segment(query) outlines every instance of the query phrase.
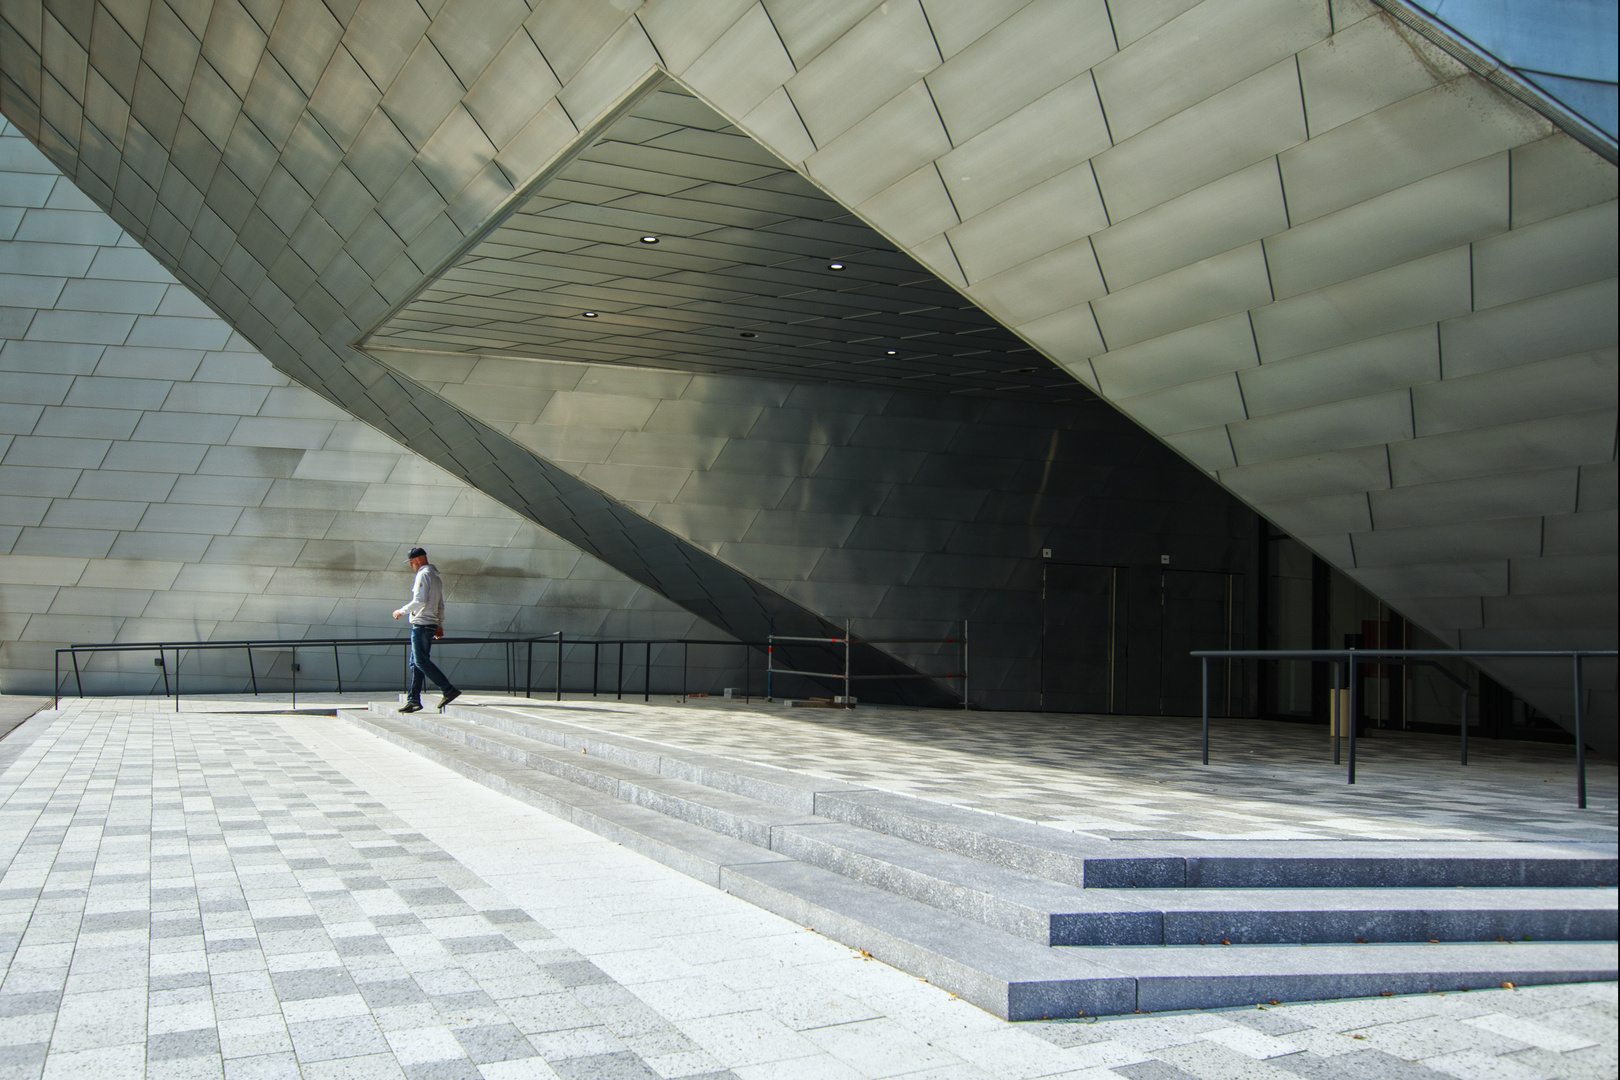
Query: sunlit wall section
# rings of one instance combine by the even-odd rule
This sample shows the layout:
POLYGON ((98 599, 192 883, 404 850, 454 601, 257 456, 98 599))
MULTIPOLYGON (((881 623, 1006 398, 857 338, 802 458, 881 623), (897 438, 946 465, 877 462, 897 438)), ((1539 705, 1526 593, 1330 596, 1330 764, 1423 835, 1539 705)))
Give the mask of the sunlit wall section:
MULTIPOLYGON (((719 632, 292 383, 179 284, 8 125, 0 125, 0 510, 0 693, 49 692, 56 647, 72 642, 383 636, 401 633, 389 614, 409 593, 403 552, 422 543, 445 573, 452 633, 720 637, 719 632)), ((162 674, 146 653, 99 658, 86 668, 85 691, 144 693, 163 687, 162 674)), ((250 686, 244 655, 186 656, 181 676, 189 688, 238 691, 250 686)), ((394 688, 401 680, 398 650, 339 651, 346 688, 394 688)), ((506 685, 502 649, 443 649, 452 679, 486 687, 506 685)), ((301 686, 334 686, 332 653, 312 650, 299 654, 301 686)), ((260 687, 287 689, 289 655, 267 649, 255 656, 260 687)), ((537 683, 551 685, 551 652, 539 649, 533 670, 537 683)), ((630 650, 628 682, 642 686, 640 651, 630 650)), ((723 670, 696 671, 703 687, 728 681, 723 670)))

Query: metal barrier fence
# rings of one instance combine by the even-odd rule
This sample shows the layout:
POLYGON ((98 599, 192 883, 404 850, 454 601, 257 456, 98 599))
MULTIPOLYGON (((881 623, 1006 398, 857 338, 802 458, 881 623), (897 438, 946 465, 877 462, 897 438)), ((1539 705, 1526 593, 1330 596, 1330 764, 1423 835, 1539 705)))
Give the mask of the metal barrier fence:
MULTIPOLYGON (((183 641, 75 644, 55 650, 54 703, 59 705, 63 680, 63 655, 67 655, 78 696, 83 696, 83 672, 78 657, 98 653, 155 652, 154 665, 162 670, 165 696, 170 695, 172 674, 177 713, 181 708, 181 656, 187 652, 243 651, 246 655, 251 693, 259 695, 258 676, 253 657, 254 650, 288 653, 293 707, 298 693, 299 651, 332 650, 337 693, 343 693, 341 650, 363 648, 401 649, 406 683, 409 675, 409 638, 381 638, 263 639, 200 642, 183 641), (167 659, 170 652, 174 653, 172 669, 167 659)), ((532 698, 535 692, 533 674, 536 645, 555 646, 554 699, 562 700, 566 648, 587 645, 592 647, 591 695, 597 696, 600 686, 600 657, 602 645, 617 648, 616 696, 623 699, 625 647, 644 646, 643 700, 650 700, 653 646, 681 645, 682 649, 680 696, 689 697, 690 646, 719 646, 742 648, 745 701, 750 693, 753 649, 766 647, 766 643, 729 640, 676 638, 658 639, 566 639, 561 632, 531 636, 445 637, 436 641, 434 647, 464 645, 503 645, 507 693, 532 698)))
MULTIPOLYGON (((1587 805, 1585 762, 1585 707, 1582 663, 1587 658, 1614 658, 1620 655, 1618 650, 1457 650, 1347 649, 1277 650, 1199 650, 1188 654, 1202 662, 1202 764, 1209 765, 1210 718, 1208 696, 1210 659, 1304 660, 1333 663, 1332 688, 1339 689, 1341 663, 1348 667, 1348 703, 1344 712, 1348 714, 1348 785, 1356 782, 1357 663, 1395 664, 1410 661, 1436 666, 1440 660, 1484 658, 1499 659, 1568 659, 1572 661, 1576 755, 1577 805, 1584 809, 1587 805)), ((1460 718, 1461 738, 1461 763, 1467 765, 1467 685, 1447 671, 1446 675, 1463 686, 1463 708, 1460 718)), ((1333 737, 1334 764, 1340 763, 1338 734, 1333 737)))
POLYGON ((969 709, 968 624, 963 619, 960 638, 868 638, 851 635, 848 621, 844 637, 820 637, 770 634, 767 643, 767 668, 766 699, 772 701, 774 693, 773 676, 778 675, 791 675, 840 681, 844 684, 844 702, 851 705, 850 682, 862 680, 960 679, 962 709, 969 709), (892 644, 959 644, 960 671, 941 674, 851 674, 851 644, 887 645, 892 644), (843 645, 843 673, 797 670, 775 667, 775 644, 779 642, 843 645))

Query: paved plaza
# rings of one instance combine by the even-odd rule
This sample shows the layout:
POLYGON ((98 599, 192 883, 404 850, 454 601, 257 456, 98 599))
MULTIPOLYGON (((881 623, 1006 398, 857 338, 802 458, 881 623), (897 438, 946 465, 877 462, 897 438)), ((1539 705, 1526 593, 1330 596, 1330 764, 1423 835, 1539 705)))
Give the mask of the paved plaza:
MULTIPOLYGON (((331 715, 366 696, 301 696, 295 713, 286 698, 150 699, 68 700, 0 739, 0 1077, 443 1078, 947 1078, 1122 1077, 1145 1080, 1615 1077, 1616 985, 1592 984, 1010 1025, 936 988, 390 745, 331 715)), ((1317 729, 1221 722, 1211 769, 1197 767, 1196 723, 868 710, 847 713, 663 698, 657 705, 605 700, 531 704, 556 719, 827 775, 1108 836, 1504 837, 1614 839, 1615 766, 1591 763, 1592 809, 1574 810, 1570 747, 1475 744, 1468 769, 1456 767, 1453 743, 1424 736, 1366 741, 1358 785, 1348 789, 1317 729)))

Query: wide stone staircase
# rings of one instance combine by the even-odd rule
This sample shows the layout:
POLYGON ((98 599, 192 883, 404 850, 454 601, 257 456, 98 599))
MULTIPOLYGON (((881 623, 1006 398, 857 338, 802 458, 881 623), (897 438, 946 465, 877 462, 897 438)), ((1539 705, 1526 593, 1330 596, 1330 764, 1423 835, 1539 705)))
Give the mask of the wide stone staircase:
POLYGON ((542 707, 452 706, 443 713, 400 714, 394 704, 341 714, 370 732, 489 786, 938 985, 1007 1020, 1069 1017, 1616 978, 1616 848, 1598 843, 1427 841, 1115 841, 579 726, 542 707))

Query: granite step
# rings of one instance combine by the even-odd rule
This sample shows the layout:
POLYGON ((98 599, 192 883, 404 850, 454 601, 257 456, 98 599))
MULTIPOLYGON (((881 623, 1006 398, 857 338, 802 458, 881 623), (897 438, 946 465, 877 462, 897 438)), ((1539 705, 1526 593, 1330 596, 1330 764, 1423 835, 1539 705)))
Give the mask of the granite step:
POLYGON ((773 849, 800 861, 960 915, 1041 944, 1072 946, 1232 943, 1320 943, 1530 940, 1597 940, 1612 936, 1617 916, 1617 891, 1603 888, 1210 889, 1082 889, 841 823, 787 827, 778 831, 773 849))
MULTIPOLYGON (((400 716, 406 724, 743 841, 928 904, 1043 945, 1137 945, 1228 940, 1259 943, 1521 939, 1548 940, 1594 939, 1615 916, 1614 891, 1471 890, 1465 903, 1445 890, 1387 895, 1377 890, 1296 889, 1279 898, 1273 890, 1191 890, 1204 895, 1188 897, 1176 890, 1084 889, 873 831, 792 811, 728 790, 648 770, 665 769, 684 775, 700 775, 667 748, 634 740, 603 740, 559 724, 534 724, 490 710, 467 710, 440 716, 427 712, 400 716)), ((723 758, 702 762, 703 776, 725 771, 723 758)), ((925 813, 938 804, 912 806, 913 813, 925 813)), ((1051 829, 1038 838, 1064 836, 1051 829)))
POLYGON ((478 783, 549 813, 714 887, 720 887, 721 868, 757 862, 790 861, 784 856, 623 800, 610 793, 536 770, 505 756, 445 738, 402 718, 344 710, 339 714, 386 741, 446 767, 478 783))
MULTIPOLYGON (((453 704, 444 715, 477 723, 486 727, 628 765, 650 773, 686 781, 750 798, 805 815, 814 814, 817 796, 825 793, 848 794, 869 790, 863 786, 633 737, 598 731, 517 707, 487 706, 453 704)), ((593 707, 576 705, 568 708, 568 715, 590 715, 593 707)), ((603 710, 606 715, 618 715, 616 710, 603 710)))
POLYGON ((724 868, 722 889, 942 987, 1005 1019, 1019 1020, 1257 1004, 1485 988, 1511 982, 1519 986, 1614 979, 1617 966, 1617 947, 1612 943, 1412 944, 1048 948, 814 866, 789 861, 724 868))
POLYGON ((820 819, 743 795, 659 773, 655 761, 645 754, 625 751, 594 740, 580 740, 572 746, 532 737, 532 727, 520 733, 477 719, 463 719, 467 712, 447 710, 445 716, 434 713, 393 714, 395 719, 423 731, 658 812, 760 848, 771 849, 773 829, 786 825, 814 823, 820 819))
POLYGON ((1165 840, 1137 841, 1094 838, 1034 823, 876 790, 828 793, 816 801, 816 815, 1085 888, 1536 887, 1606 887, 1616 885, 1620 870, 1613 845, 1578 842, 1343 840, 1165 840))
MULTIPOLYGON (((1007 1019, 1022 1019, 1446 989, 1614 978, 1614 943, 1543 940, 1614 930, 1614 892, 1600 889, 1352 889, 1108 888, 1084 887, 804 812, 830 794, 840 807, 882 793, 682 750, 638 740, 606 739, 563 723, 532 724, 520 716, 412 714, 376 706, 347 718, 397 745, 937 984, 1007 1019), (1510 946, 1446 942, 1494 928, 1537 940, 1510 946), (1383 944, 1301 945, 1322 936, 1383 944), (761 800, 738 789, 775 796, 761 800)), ((1022 826, 1016 842, 1033 852, 1049 837, 1064 857, 1076 854, 1057 830, 911 799, 897 810, 916 822, 937 811, 954 829, 977 824, 979 842, 1008 839, 1003 825, 1022 826)), ((1206 880, 1197 847, 1151 852, 1206 880)), ((1080 837, 1091 861, 1106 862, 1117 842, 1080 837)), ((1286 854, 1260 846, 1238 852, 1238 859, 1274 863, 1286 854)))
MULTIPOLYGON (((1057 829, 1031 822, 642 739, 594 730, 525 708, 452 705, 447 714, 521 737, 544 741, 651 772, 902 839, 1065 884, 1091 888, 1283 888, 1613 887, 1620 882, 1620 862, 1612 845, 1579 842, 1451 841, 1260 841, 1254 840, 1120 841, 1057 829)), ((589 713, 589 707, 572 706, 568 714, 589 713)))

